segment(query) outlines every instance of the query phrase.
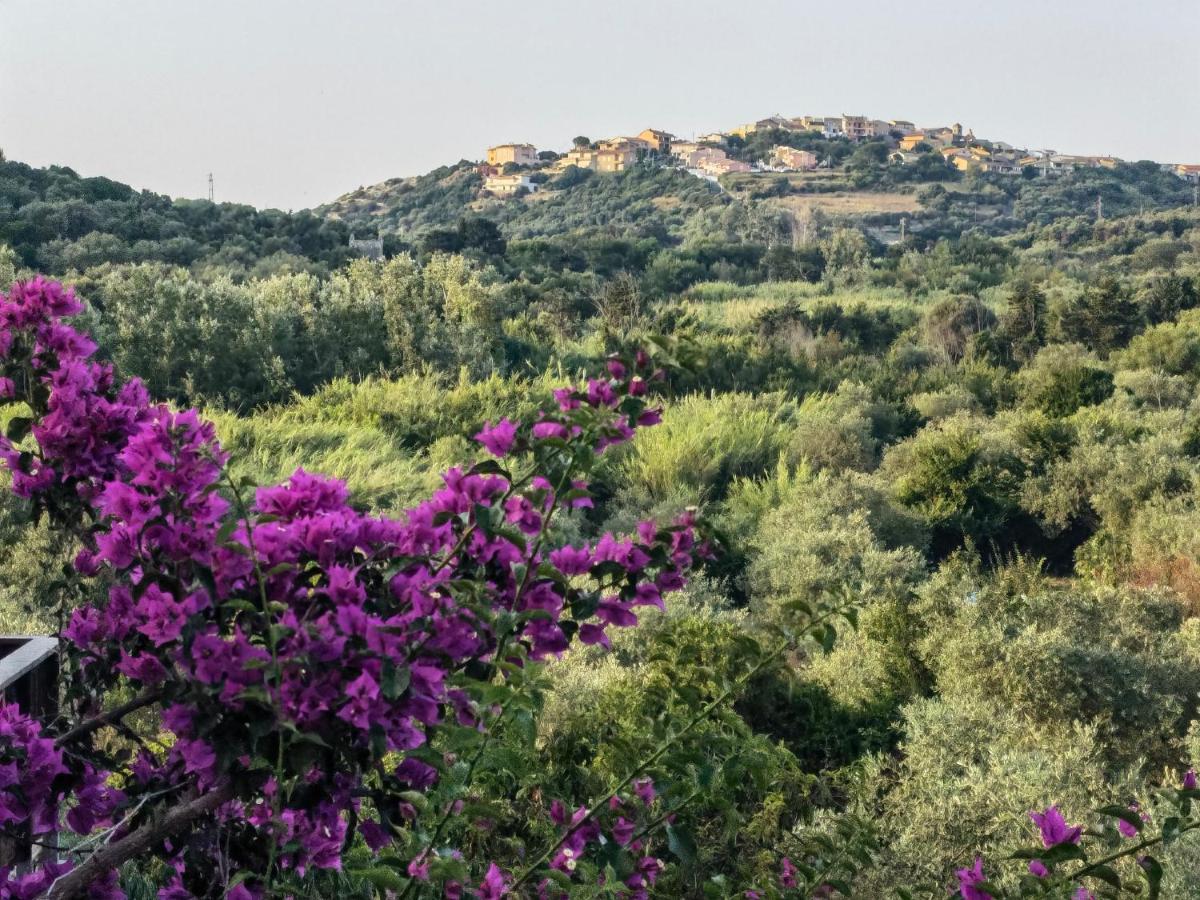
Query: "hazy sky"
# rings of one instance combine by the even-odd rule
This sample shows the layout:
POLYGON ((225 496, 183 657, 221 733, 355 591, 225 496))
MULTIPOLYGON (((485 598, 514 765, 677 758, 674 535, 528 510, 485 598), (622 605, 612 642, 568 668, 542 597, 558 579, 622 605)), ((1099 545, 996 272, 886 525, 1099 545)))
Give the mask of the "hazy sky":
POLYGON ((311 207, 361 185, 483 155, 488 144, 519 140, 561 150, 580 132, 596 138, 654 126, 687 136, 774 114, 863 114, 930 125, 960 121, 982 137, 1072 152, 1200 163, 1200 52, 1200 0, 667 0, 392 0, 0 0, 0 145, 10 158, 40 165, 56 163, 178 196, 205 196, 208 172, 214 172, 217 199, 291 208, 311 207))

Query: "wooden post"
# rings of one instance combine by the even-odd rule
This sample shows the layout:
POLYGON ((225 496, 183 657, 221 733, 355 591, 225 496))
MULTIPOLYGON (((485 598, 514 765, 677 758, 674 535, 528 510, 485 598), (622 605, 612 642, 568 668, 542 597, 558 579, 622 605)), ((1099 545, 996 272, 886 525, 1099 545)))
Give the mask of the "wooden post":
MULTIPOLYGON (((0 636, 0 698, 6 703, 15 703, 23 712, 44 722, 52 721, 58 715, 58 643, 56 638, 40 636, 0 636)), ((31 862, 35 856, 30 839, 0 836, 0 866, 22 866, 31 862)))

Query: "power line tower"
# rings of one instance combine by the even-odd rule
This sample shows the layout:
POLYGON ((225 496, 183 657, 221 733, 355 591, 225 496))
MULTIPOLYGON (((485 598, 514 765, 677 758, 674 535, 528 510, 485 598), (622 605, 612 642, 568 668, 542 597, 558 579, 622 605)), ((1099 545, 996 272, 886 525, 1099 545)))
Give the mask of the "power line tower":
POLYGON ((1103 213, 1102 196, 1097 196, 1097 221, 1102 221, 1104 216, 1103 217, 1103 213))
POLYGON ((210 171, 208 175, 208 202, 214 202, 214 182, 213 175, 210 171))

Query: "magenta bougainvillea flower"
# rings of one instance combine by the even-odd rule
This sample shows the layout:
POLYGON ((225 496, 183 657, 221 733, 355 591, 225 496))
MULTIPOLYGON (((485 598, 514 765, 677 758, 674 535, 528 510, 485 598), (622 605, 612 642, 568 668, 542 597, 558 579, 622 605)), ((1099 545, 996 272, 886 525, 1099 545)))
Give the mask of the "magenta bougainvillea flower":
POLYGON ((494 425, 486 422, 483 429, 474 436, 487 450, 495 456, 501 458, 507 455, 515 439, 517 428, 516 424, 506 419, 502 419, 494 425))
POLYGON ((783 857, 781 864, 781 869, 779 877, 779 882, 782 887, 787 888, 794 888, 797 884, 797 870, 795 866, 788 857, 783 857))
POLYGON ((1065 843, 1078 844, 1082 833, 1082 826, 1068 826, 1056 805, 1051 805, 1041 813, 1034 811, 1029 812, 1030 818, 1039 829, 1044 847, 1049 848, 1065 843))
POLYGON ((973 867, 969 869, 965 868, 957 870, 956 874, 959 882, 959 893, 963 900, 994 900, 991 894, 979 888, 978 885, 986 881, 983 871, 983 861, 981 857, 976 857, 973 867))

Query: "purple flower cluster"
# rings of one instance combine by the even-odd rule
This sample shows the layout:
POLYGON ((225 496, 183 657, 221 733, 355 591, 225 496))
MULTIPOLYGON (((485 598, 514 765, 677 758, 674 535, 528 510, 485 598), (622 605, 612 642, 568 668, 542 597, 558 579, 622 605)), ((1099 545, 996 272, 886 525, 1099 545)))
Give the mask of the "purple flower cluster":
MULTIPOLYGON (((103 775, 78 764, 65 767, 51 739, 35 735, 25 743, 23 778, 54 781, 57 798, 70 791, 74 831, 87 834, 123 807, 163 795, 195 794, 236 783, 236 798, 217 812, 227 828, 249 829, 282 849, 276 861, 282 869, 338 868, 352 821, 373 848, 383 847, 418 813, 405 794, 430 788, 438 770, 410 753, 426 744, 429 729, 450 720, 480 728, 486 718, 460 682, 468 664, 544 658, 564 652, 572 641, 608 645, 607 628, 635 625, 639 606, 662 606, 662 595, 682 588, 689 568, 710 552, 690 515, 664 529, 645 521, 630 538, 607 534, 590 545, 548 548, 548 529, 557 510, 591 505, 579 464, 659 420, 645 398, 654 373, 646 356, 608 363, 611 377, 554 393, 558 405, 527 426, 504 420, 484 428, 476 438, 498 461, 445 473, 443 489, 398 520, 373 517, 353 508, 344 484, 299 470, 283 485, 260 489, 249 504, 235 494, 213 426, 193 411, 177 412, 150 402, 138 381, 117 386, 111 368, 91 361, 95 345, 60 320, 81 310, 72 293, 37 278, 0 297, 0 388, 32 407, 34 449, 0 438, 0 459, 13 474, 13 490, 69 522, 94 521, 75 566, 109 584, 106 603, 76 609, 64 631, 80 676, 71 687, 78 711, 95 713, 115 686, 169 698, 160 711, 163 726, 175 735, 168 751, 143 750, 122 773, 126 794, 100 788, 103 775), (502 461, 531 469, 513 476, 502 461), (370 795, 372 816, 360 805, 370 795)), ((0 818, 51 827, 53 804, 41 809, 25 788, 6 794, 7 770, 0 764, 0 818)), ((172 843, 173 898, 184 897, 191 866, 203 870, 211 855, 203 845, 190 855, 186 836, 172 843)), ((652 882, 658 868, 647 863, 627 884, 636 897, 652 882)), ((504 873, 489 873, 478 896, 500 896, 504 873)), ((261 858, 234 862, 260 872, 261 858)), ((628 829, 617 820, 613 840, 628 829)))
MULTIPOLYGON (((580 862, 592 852, 600 852, 609 841, 631 856, 633 871, 624 878, 624 889, 619 894, 627 900, 648 900, 649 892, 663 867, 662 861, 646 852, 646 820, 654 806, 657 794, 652 781, 648 777, 634 781, 632 794, 613 796, 600 815, 590 816, 586 807, 580 807, 571 812, 558 800, 552 801, 549 812, 550 819, 562 832, 561 841, 549 867, 570 876, 575 873, 580 862)), ((539 897, 545 900, 569 896, 552 890, 550 879, 545 879, 539 887, 539 897)))
POLYGON ((96 348, 88 338, 62 322, 62 318, 80 313, 82 306, 71 290, 40 277, 14 285, 7 297, 0 294, 0 398, 29 399, 42 392, 46 397, 44 414, 30 426, 41 452, 23 454, 8 437, 0 435, 0 459, 12 473, 14 493, 26 499, 67 484, 87 498, 112 473, 117 454, 148 412, 148 397, 140 381, 132 380, 116 390, 112 367, 89 360, 96 348))
MULTIPOLYGON (((51 737, 44 734, 39 723, 22 713, 15 705, 0 703, 0 833, 18 825, 36 842, 41 843, 59 830, 58 811, 69 789, 73 792, 73 804, 66 816, 66 823, 74 832, 86 834, 98 827, 112 825, 112 814, 126 798, 123 793, 108 786, 104 775, 85 762, 73 777, 62 750, 51 737)), ((39 896, 57 877, 70 869, 72 864, 50 861, 23 873, 0 867, 0 898, 19 900, 39 896)), ((124 897, 106 882, 94 886, 92 894, 98 900, 105 897, 124 897)))

